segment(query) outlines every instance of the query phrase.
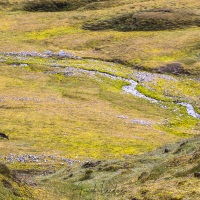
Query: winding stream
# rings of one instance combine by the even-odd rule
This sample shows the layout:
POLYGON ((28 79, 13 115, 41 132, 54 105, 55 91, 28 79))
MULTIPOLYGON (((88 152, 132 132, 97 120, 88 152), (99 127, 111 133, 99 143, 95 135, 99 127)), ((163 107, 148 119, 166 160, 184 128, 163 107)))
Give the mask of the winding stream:
MULTIPOLYGON (((155 99, 148 97, 141 93, 137 91, 136 87, 138 83, 136 81, 130 80, 125 80, 127 81, 131 84, 130 85, 122 87, 122 91, 123 90, 128 93, 130 93, 135 96, 146 99, 153 103, 158 103, 159 101, 155 99)), ((197 119, 200 119, 200 114, 196 113, 193 106, 191 104, 182 102, 180 103, 178 103, 178 104, 183 106, 187 108, 186 109, 188 114, 189 115, 197 119)))
MULTIPOLYGON (((93 75, 98 74, 116 80, 118 79, 119 80, 125 81, 129 83, 129 85, 121 87, 124 92, 132 94, 134 96, 145 99, 151 102, 152 103, 162 103, 162 102, 152 98, 148 97, 141 93, 136 89, 136 87, 138 84, 139 83, 133 80, 134 79, 129 79, 120 77, 106 73, 101 72, 94 70, 89 70, 72 67, 69 67, 65 68, 65 74, 68 75, 69 75, 74 72, 79 72, 93 74, 93 75)), ((46 58, 50 57, 67 58, 80 59, 82 58, 66 53, 65 51, 61 50, 58 54, 56 54, 50 51, 48 51, 42 54, 37 52, 0 52, 0 55, 9 56, 13 56, 21 58, 28 57, 37 57, 46 58)), ((192 104, 182 102, 180 103, 176 103, 182 106, 186 107, 186 108, 188 115, 189 115, 197 119, 200 119, 200 114, 196 113, 192 104)), ((3 60, 0 60, 0 62, 5 62, 4 58, 3 60)))
MULTIPOLYGON (((79 72, 88 73, 91 75, 99 74, 99 75, 107 77, 114 80, 120 80, 125 81, 129 83, 129 85, 121 87, 124 92, 132 94, 133 96, 137 96, 137 97, 145 99, 151 102, 152 103, 160 103, 162 102, 155 99, 148 97, 141 93, 136 89, 136 87, 138 84, 138 82, 137 82, 132 79, 128 79, 109 74, 104 72, 100 72, 95 70, 88 70, 76 68, 71 67, 67 67, 66 70, 66 74, 70 73, 71 72, 79 72)), ((186 108, 188 115, 189 115, 197 119, 200 119, 200 114, 196 113, 193 106, 191 104, 182 102, 180 103, 176 103, 179 105, 186 107, 186 108)))
POLYGON ((119 77, 105 73, 97 72, 97 74, 99 74, 115 80, 117 79, 120 80, 125 81, 131 84, 122 87, 122 89, 124 92, 132 94, 134 96, 135 96, 148 100, 153 103, 158 103, 159 101, 155 99, 148 97, 138 91, 137 91, 136 87, 138 84, 139 83, 131 79, 127 79, 125 78, 119 77))
POLYGON ((185 107, 186 107, 186 108, 188 115, 190 115, 194 117, 195 118, 200 119, 200 114, 196 113, 193 106, 191 104, 182 102, 178 104, 180 104, 181 105, 185 107))

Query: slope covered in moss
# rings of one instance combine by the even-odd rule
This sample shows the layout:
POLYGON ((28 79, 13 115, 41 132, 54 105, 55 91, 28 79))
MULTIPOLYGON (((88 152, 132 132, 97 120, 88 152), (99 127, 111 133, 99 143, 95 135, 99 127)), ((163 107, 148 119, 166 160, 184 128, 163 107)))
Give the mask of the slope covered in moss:
POLYGON ((199 23, 200 7, 199 0, 138 0, 80 1, 62 0, 46 1, 1 0, 0 5, 0 117, 0 132, 9 136, 10 141, 0 137, 1 154, 0 159, 0 199, 36 199, 40 200, 69 199, 157 199, 162 200, 171 199, 198 199, 199 193, 199 169, 200 99, 200 82, 199 78, 200 70, 200 30, 199 23))
POLYGON ((61 195, 64 193, 70 198, 93 199, 115 199, 119 200, 128 199, 133 200, 131 199, 141 200, 146 199, 150 200, 181 199, 192 199, 197 200, 200 194, 199 188, 200 184, 200 168, 199 164, 200 154, 199 146, 200 142, 199 136, 192 139, 179 141, 179 142, 167 145, 147 154, 133 157, 131 156, 126 158, 122 161, 118 160, 106 161, 102 160, 88 161, 81 165, 74 167, 60 170, 55 174, 47 176, 40 180, 45 180, 46 184, 52 189, 55 187, 61 195))

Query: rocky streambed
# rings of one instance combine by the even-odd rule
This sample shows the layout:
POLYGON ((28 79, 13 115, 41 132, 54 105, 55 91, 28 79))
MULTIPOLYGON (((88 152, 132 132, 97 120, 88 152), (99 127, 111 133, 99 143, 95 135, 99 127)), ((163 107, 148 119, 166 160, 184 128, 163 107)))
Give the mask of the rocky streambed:
MULTIPOLYGON (((138 82, 132 79, 128 79, 126 78, 120 77, 103 72, 101 72, 94 70, 89 70, 77 68, 71 67, 67 67, 65 70, 65 75, 69 76, 78 73, 86 73, 90 75, 94 75, 97 74, 115 80, 121 80, 126 82, 130 84, 126 86, 121 87, 124 92, 132 94, 134 96, 145 99, 151 102, 152 103, 156 103, 162 106, 162 102, 144 95, 145 94, 140 93, 136 88, 138 84, 138 82)), ((182 102, 180 103, 176 103, 179 105, 186 107, 186 108, 188 115, 189 115, 197 119, 200 119, 200 114, 197 113, 192 105, 193 104, 182 102)), ((162 75, 165 76, 166 78, 166 75, 162 75)))

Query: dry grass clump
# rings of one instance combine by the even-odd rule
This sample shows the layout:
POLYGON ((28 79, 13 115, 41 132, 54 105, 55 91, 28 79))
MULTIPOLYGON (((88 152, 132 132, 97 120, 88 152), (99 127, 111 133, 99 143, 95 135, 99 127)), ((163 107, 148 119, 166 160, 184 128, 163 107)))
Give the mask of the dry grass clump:
POLYGON ((184 11, 175 10, 167 9, 158 9, 156 10, 143 11, 141 12, 124 14, 113 18, 95 22, 83 25, 84 30, 85 29, 94 30, 99 30, 112 29, 122 31, 149 31, 168 30, 181 28, 185 28, 191 26, 199 26, 200 24, 200 16, 195 14, 184 11))
POLYGON ((53 1, 49 0, 40 0, 38 1, 28 1, 24 3, 23 10, 28 11, 57 11, 70 10, 72 9, 72 5, 68 2, 60 0, 53 1))
POLYGON ((84 6, 91 3, 96 2, 103 1, 101 0, 81 0, 83 1, 77 0, 40 0, 36 1, 25 1, 23 4, 22 10, 29 11, 41 11, 45 12, 46 11, 50 12, 61 11, 66 11, 75 10, 84 6))

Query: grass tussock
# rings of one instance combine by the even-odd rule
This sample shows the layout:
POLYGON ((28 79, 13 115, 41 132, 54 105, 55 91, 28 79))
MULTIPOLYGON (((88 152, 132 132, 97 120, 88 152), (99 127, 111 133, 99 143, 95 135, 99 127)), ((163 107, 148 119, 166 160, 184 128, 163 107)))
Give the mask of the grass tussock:
POLYGON ((94 2, 98 2, 102 0, 81 0, 83 1, 77 0, 39 0, 37 1, 25 1, 23 4, 22 10, 34 12, 36 11, 49 12, 64 11, 68 11, 75 10, 82 7, 86 5, 94 2))
POLYGON ((50 190, 51 189, 56 188, 58 193, 62 196, 62 193, 65 191, 69 198, 76 198, 87 199, 91 197, 94 199, 110 199, 112 198, 117 200, 126 199, 137 199, 141 200, 146 199, 157 199, 161 200, 170 199, 185 199, 189 198, 194 199, 198 199, 199 193, 199 187, 200 181, 197 175, 200 169, 199 164, 200 155, 199 152, 200 137, 197 137, 189 139, 166 145, 152 152, 142 155, 132 157, 131 155, 123 160, 98 161, 98 165, 92 165, 90 161, 90 169, 79 166, 75 166, 70 169, 64 169, 51 176, 46 182, 50 190), (180 149, 179 153, 174 154, 180 149))
POLYGON ((156 9, 158 10, 141 11, 143 12, 125 14, 109 19, 83 25, 84 30, 85 29, 94 30, 101 30, 112 29, 120 31, 151 31, 170 30, 175 29, 186 28, 192 26, 200 26, 200 16, 190 12, 180 10, 162 9, 156 9))
POLYGON ((7 199, 14 200, 25 199, 29 200, 34 199, 34 198, 29 190, 29 187, 22 183, 21 182, 12 172, 5 164, 0 163, 0 199, 7 199))

